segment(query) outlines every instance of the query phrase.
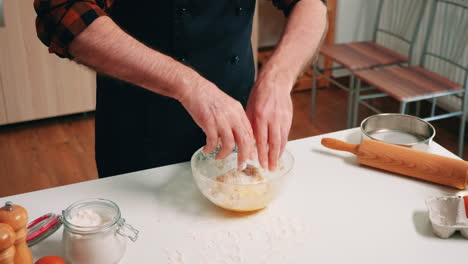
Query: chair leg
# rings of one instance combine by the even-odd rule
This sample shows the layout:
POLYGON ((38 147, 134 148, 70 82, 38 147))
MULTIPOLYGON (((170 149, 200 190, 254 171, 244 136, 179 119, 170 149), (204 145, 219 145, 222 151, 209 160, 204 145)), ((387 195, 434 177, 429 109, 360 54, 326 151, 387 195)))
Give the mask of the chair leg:
POLYGON ((417 101, 416 103, 415 116, 419 116, 418 117, 420 116, 421 105, 421 101, 417 101))
POLYGON ((352 127, 356 127, 357 125, 358 120, 359 116, 359 107, 360 97, 361 81, 359 78, 356 83, 356 85, 354 95, 354 102, 353 106, 354 108, 353 112, 352 127))
POLYGON ((468 97, 465 92, 463 95, 462 110, 462 114, 460 126, 459 137, 458 156, 462 158, 463 158, 464 141, 465 133, 466 121, 467 117, 468 97))
POLYGON ((353 115, 352 110, 353 112, 354 91, 355 81, 355 77, 353 72, 351 72, 350 79, 349 90, 348 99, 348 103, 347 122, 347 128, 351 128, 352 126, 352 121, 353 115))
POLYGON ((400 105, 400 112, 401 114, 405 114, 406 113, 407 103, 408 102, 401 102, 400 105))
POLYGON ((316 108, 316 102, 317 84, 317 66, 315 65, 313 66, 312 79, 313 79, 312 82, 311 101, 311 119, 312 121, 315 120, 316 108))
POLYGON ((437 98, 435 97, 433 98, 432 98, 431 113, 431 117, 435 116, 436 105, 437 103, 437 98))

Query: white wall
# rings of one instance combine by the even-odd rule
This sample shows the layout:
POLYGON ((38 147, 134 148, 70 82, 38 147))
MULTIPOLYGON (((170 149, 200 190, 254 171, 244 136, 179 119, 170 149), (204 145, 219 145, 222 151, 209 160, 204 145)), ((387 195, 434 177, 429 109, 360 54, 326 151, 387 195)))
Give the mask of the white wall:
POLYGON ((339 43, 355 41, 368 40, 372 39, 372 35, 377 7, 377 0, 339 0, 337 4, 336 24, 335 31, 335 41, 339 43))

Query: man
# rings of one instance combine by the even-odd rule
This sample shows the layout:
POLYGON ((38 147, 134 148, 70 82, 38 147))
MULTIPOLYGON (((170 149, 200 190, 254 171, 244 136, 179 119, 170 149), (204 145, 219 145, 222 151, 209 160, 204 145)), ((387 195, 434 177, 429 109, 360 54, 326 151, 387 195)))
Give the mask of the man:
POLYGON ((192 153, 206 143, 204 152, 210 152, 221 145, 217 158, 221 159, 230 154, 237 143, 240 166, 248 159, 256 158, 255 143, 261 167, 274 170, 287 141, 292 119, 292 105, 290 92, 297 77, 308 64, 318 49, 326 27, 326 11, 325 0, 277 0, 272 2, 289 16, 286 28, 280 42, 271 58, 263 67, 254 85, 254 66, 250 39, 255 0, 156 0, 140 1, 118 0, 35 0, 34 5, 38 16, 36 24, 39 38, 49 47, 49 51, 91 67, 99 73, 97 77, 96 134, 96 158, 99 177, 105 177, 189 160, 192 153))

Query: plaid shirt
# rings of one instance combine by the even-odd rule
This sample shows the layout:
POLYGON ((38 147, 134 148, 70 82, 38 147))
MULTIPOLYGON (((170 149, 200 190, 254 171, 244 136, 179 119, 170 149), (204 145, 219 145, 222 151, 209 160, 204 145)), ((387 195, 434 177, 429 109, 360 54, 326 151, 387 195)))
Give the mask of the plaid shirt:
MULTIPOLYGON (((75 37, 78 35, 98 17, 107 15, 115 0, 34 0, 34 7, 37 13, 36 26, 38 37, 45 45, 49 47, 49 52, 54 53, 63 58, 72 58, 68 51, 68 47, 75 37)), ((293 7, 299 0, 272 0, 274 5, 283 11, 287 16, 293 7)), ((322 0, 325 4, 327 0, 322 0)))

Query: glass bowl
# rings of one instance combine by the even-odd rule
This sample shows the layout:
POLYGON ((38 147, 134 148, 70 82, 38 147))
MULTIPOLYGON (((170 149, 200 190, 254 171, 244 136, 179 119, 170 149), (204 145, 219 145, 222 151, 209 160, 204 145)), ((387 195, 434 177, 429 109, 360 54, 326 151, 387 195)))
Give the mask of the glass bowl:
MULTIPOLYGON (((289 175, 294 163, 294 159, 292 155, 289 151, 285 150, 279 162, 278 168, 272 172, 263 169, 259 169, 260 174, 264 177, 262 181, 253 183, 231 183, 221 182, 216 179, 219 176, 223 175, 227 172, 237 168, 237 150, 235 150, 226 158, 222 160, 216 160, 215 157, 220 148, 209 154, 204 153, 201 148, 195 152, 191 159, 192 172, 196 183, 199 189, 205 197, 218 206, 228 210, 245 212, 259 210, 265 208, 273 200, 277 197, 284 183, 285 178, 289 175)), ((260 168, 258 162, 248 162, 255 167, 260 168)))

